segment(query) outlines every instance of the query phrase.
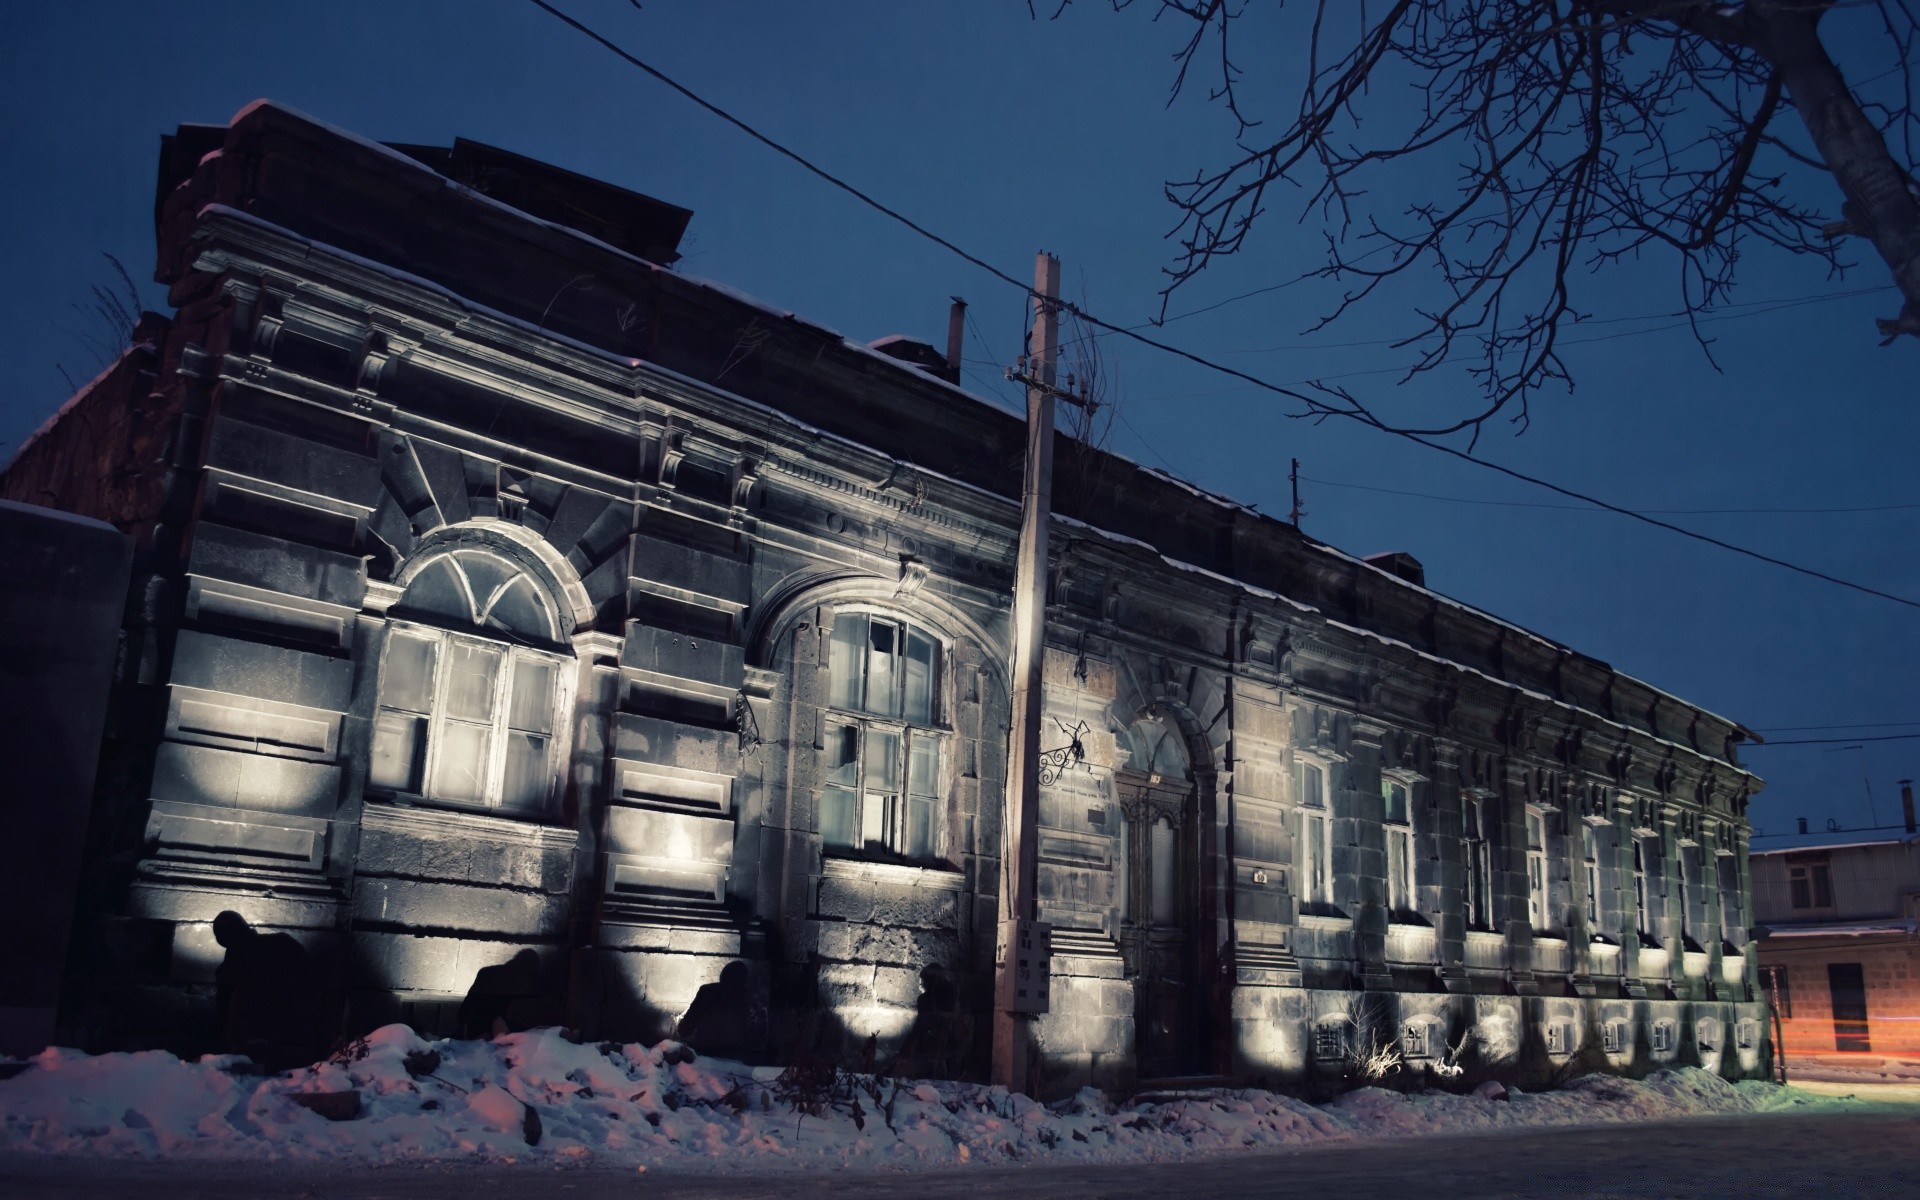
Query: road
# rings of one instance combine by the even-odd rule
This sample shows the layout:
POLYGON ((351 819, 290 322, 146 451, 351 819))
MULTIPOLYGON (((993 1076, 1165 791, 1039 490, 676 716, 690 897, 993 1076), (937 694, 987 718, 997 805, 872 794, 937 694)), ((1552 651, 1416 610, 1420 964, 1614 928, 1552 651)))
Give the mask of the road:
POLYGON ((909 1196, 916 1200, 1115 1200, 1176 1195, 1183 1200, 1245 1200, 1249 1197, 1573 1197, 1577 1196, 1906 1197, 1920 1195, 1920 1106, 1875 1106, 1872 1110, 1813 1114, 1696 1118, 1676 1121, 1419 1138, 1182 1163, 1110 1167, 983 1168, 918 1174, 855 1172, 748 1177, 535 1167, 325 1168, 58 1160, 0 1154, 0 1195, 10 1200, 75 1200, 80 1197, 137 1196, 144 1200, 232 1197, 262 1200, 511 1200, 523 1197, 593 1200, 638 1196, 658 1200, 724 1197, 728 1200, 865 1200, 909 1196))

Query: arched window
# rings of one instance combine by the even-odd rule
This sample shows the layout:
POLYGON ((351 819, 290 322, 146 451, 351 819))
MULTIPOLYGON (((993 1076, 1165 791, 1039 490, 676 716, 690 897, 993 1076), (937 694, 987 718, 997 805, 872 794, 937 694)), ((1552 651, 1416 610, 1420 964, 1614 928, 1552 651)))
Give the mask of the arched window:
POLYGON ((841 612, 834 621, 829 663, 830 687, 826 734, 825 784, 820 794, 820 830, 824 844, 830 849, 922 860, 936 857, 941 820, 939 778, 946 734, 940 724, 941 643, 933 636, 901 620, 879 613, 841 612))
POLYGON ((369 774, 371 790, 442 804, 532 814, 544 813, 555 782, 554 742, 566 689, 565 656, 550 648, 560 645, 560 632, 549 596, 533 578, 502 557, 480 550, 455 550, 432 560, 416 574, 390 612, 369 774))

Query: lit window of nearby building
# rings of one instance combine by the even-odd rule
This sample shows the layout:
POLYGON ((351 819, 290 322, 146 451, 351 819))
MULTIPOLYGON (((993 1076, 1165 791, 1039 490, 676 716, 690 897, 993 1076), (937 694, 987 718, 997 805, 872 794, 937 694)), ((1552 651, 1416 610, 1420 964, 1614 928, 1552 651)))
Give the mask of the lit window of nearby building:
POLYGON ((825 777, 820 800, 820 831, 826 847, 919 860, 933 858, 938 851, 939 793, 943 732, 935 726, 941 664, 940 644, 933 637, 905 623, 870 613, 841 613, 834 622, 829 664, 831 712, 827 715, 825 777))
POLYGON ((465 550, 441 556, 422 569, 397 603, 384 652, 368 777, 370 790, 454 806, 536 813, 544 811, 556 781, 553 754, 557 712, 564 694, 564 656, 517 642, 555 643, 556 631, 543 593, 529 578, 490 554, 465 550))
POLYGON ((1822 909, 1833 907, 1830 868, 1828 862, 1813 862, 1804 864, 1790 865, 1788 874, 1791 906, 1796 909, 1822 909))
POLYGON ((1670 1021, 1658 1021, 1651 1028, 1651 1046, 1655 1053, 1669 1053, 1675 1048, 1676 1036, 1676 1025, 1670 1021))
POLYGON ((1381 785, 1384 813, 1387 863, 1387 899, 1390 912, 1394 914, 1412 914, 1415 910, 1415 881, 1409 785, 1399 780, 1383 779, 1381 785))
POLYGON ((1750 1018, 1743 1018, 1736 1024, 1736 1046, 1740 1049, 1751 1049, 1756 1045, 1758 1038, 1758 1023, 1750 1018))
POLYGON ((1624 1053, 1626 1048, 1628 1027, 1624 1021, 1608 1021, 1602 1027, 1603 1051, 1612 1054, 1624 1053))
POLYGON ((1298 871, 1301 903, 1322 908, 1332 907, 1334 900, 1332 885, 1330 819, 1326 801, 1325 770, 1319 763, 1297 762, 1295 772, 1296 795, 1299 826, 1298 841, 1300 860, 1298 871))
POLYGON ((1493 928, 1490 835, 1488 816, 1489 801, 1484 797, 1469 795, 1463 797, 1466 869, 1466 914, 1469 927, 1484 930, 1493 928))
POLYGON ((1527 868, 1530 925, 1534 930, 1544 932, 1551 929, 1548 906, 1547 873, 1545 841, 1545 816, 1539 809, 1529 809, 1526 816, 1527 868))

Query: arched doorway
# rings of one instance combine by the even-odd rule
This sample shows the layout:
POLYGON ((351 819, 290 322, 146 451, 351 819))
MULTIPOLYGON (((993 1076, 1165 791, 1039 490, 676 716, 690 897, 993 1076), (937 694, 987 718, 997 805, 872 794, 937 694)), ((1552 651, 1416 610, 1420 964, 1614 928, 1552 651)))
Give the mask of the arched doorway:
POLYGON ((1120 942, 1135 993, 1136 1071, 1142 1079, 1188 1076, 1208 1072, 1207 1004, 1200 969, 1201 916, 1199 898, 1197 792, 1183 735, 1174 723, 1156 714, 1135 719, 1122 736, 1130 756, 1115 777, 1117 798, 1124 815, 1125 880, 1120 942))

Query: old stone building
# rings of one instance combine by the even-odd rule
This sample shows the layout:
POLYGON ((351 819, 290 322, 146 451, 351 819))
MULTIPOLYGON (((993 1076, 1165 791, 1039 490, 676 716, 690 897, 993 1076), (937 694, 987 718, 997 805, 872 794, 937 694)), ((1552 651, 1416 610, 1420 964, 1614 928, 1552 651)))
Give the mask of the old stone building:
MULTIPOLYGON (((338 983, 345 1026, 563 1022, 596 1035, 654 1038, 681 1024, 750 1058, 874 1046, 920 1074, 978 1074, 990 1028, 1009 703, 1010 600, 1024 423, 960 388, 941 354, 913 338, 866 345, 670 269, 689 212, 484 145, 382 147, 264 103, 165 139, 156 204, 160 275, 177 309, 20 452, 3 494, 112 521, 139 542, 66 1007, 68 1030, 99 1042, 179 1041, 204 1023, 222 957, 217 915, 293 937, 338 983)), ((1048 608, 1039 916, 1053 925, 1051 1010, 1035 1023, 1045 1091, 1202 1076, 1293 1085, 1349 1070, 1356 1048, 1391 1047, 1418 1065, 1463 1051, 1490 1073, 1537 1082, 1579 1060, 1631 1072, 1680 1061, 1754 1074, 1763 1060, 1745 884, 1748 797, 1760 786, 1734 753, 1748 731, 1576 651, 1435 594, 1407 555, 1362 562, 1247 508, 1062 436, 1048 608)))

